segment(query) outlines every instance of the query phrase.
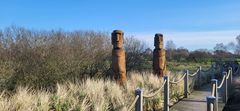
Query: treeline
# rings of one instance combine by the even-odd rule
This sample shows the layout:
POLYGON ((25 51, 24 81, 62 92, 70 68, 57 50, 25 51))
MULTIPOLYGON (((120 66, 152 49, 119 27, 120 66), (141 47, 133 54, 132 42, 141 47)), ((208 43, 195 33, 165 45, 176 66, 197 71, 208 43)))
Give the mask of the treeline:
MULTIPOLYGON (((43 87, 54 87, 58 83, 63 82, 67 80, 72 81, 79 81, 85 78, 89 77, 94 78, 110 76, 112 74, 111 67, 111 56, 112 46, 110 38, 110 34, 105 32, 85 31, 75 31, 69 32, 61 30, 53 30, 49 31, 39 30, 32 30, 21 27, 12 26, 0 30, 0 89, 15 89, 16 86, 23 85, 27 85, 38 88, 43 87)), ((138 69, 135 67, 140 67, 141 64, 146 64, 140 59, 144 59, 140 53, 145 49, 144 43, 136 39, 130 37, 125 39, 125 43, 127 59, 127 65, 128 71, 138 69)))
POLYGON ((176 46, 172 40, 166 42, 166 56, 168 61, 185 62, 206 62, 222 60, 230 60, 238 58, 240 53, 240 35, 236 37, 236 42, 231 42, 225 45, 226 44, 221 43, 217 43, 215 47, 214 46, 212 50, 210 49, 199 49, 192 51, 190 51, 184 47, 176 48, 176 46))
MULTIPOLYGON (((28 29, 21 27, 12 26, 4 29, 0 29, 0 89, 8 89, 13 90, 17 86, 22 85, 26 85, 38 88, 46 88, 53 87, 57 84, 67 80, 72 81, 81 81, 88 77, 95 78, 106 77, 110 79, 112 75, 111 64, 111 57, 112 47, 110 34, 106 32, 86 31, 74 31, 52 30, 38 30, 28 29)), ((126 54, 126 64, 127 72, 134 71, 141 71, 152 70, 152 49, 148 48, 145 43, 132 37, 125 37, 125 41, 124 43, 126 54)), ((207 50, 203 50, 189 51, 184 48, 168 48, 169 43, 166 47, 166 56, 168 61, 193 62, 207 62, 216 58, 229 58, 237 55, 222 50, 211 52, 207 50)))
POLYGON ((218 61, 219 60, 230 60, 235 58, 239 55, 229 52, 227 52, 220 50, 212 51, 205 49, 200 49, 192 51, 187 50, 189 49, 183 48, 176 48, 178 49, 170 50, 166 50, 167 58, 168 61, 183 62, 194 62, 198 63, 218 61))

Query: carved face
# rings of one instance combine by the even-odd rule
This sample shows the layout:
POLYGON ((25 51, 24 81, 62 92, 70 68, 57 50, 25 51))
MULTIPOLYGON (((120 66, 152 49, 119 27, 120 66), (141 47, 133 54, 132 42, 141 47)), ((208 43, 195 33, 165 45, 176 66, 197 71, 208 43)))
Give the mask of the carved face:
POLYGON ((114 48, 122 48, 123 46, 124 38, 123 37, 123 33, 118 31, 114 31, 112 34, 112 44, 114 48))
POLYGON ((155 34, 154 42, 154 46, 157 48, 163 48, 163 35, 161 34, 155 34))

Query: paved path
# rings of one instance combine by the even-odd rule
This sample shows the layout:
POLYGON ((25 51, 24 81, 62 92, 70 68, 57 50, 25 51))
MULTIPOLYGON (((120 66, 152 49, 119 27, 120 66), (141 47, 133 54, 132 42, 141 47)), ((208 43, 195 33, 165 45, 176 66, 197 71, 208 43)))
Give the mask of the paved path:
MULTIPOLYGON (((178 102, 177 104, 173 105, 174 106, 170 108, 170 111, 206 111, 207 109, 206 96, 212 95, 211 94, 211 87, 209 83, 208 85, 204 85, 202 88, 191 93, 188 98, 185 98, 178 102)), ((222 110, 224 106, 224 102, 223 104, 220 96, 219 98, 219 111, 223 111, 222 110)))

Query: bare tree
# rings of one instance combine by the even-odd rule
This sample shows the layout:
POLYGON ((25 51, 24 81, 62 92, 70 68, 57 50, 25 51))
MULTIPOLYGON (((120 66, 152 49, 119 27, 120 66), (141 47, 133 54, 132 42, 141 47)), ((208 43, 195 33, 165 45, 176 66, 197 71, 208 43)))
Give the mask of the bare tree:
POLYGON ((168 50, 175 50, 176 48, 176 47, 175 43, 171 40, 170 40, 166 42, 166 46, 165 49, 168 50))
POLYGON ((236 47, 235 51, 235 54, 240 55, 240 36, 239 34, 236 38, 236 42, 237 42, 235 49, 236 47))
POLYGON ((230 42, 227 44, 227 48, 230 52, 234 52, 236 50, 236 46, 234 42, 230 42))
POLYGON ((142 65, 143 65, 144 59, 143 54, 146 48, 144 47, 146 47, 144 43, 144 42, 141 41, 133 37, 126 37, 125 40, 124 47, 125 45, 126 55, 126 59, 127 71, 132 70, 137 70, 141 69, 142 65))
POLYGON ((176 50, 173 56, 174 56, 174 59, 179 61, 183 61, 187 59, 189 55, 189 53, 188 49, 184 48, 185 47, 181 47, 177 49, 176 50))
POLYGON ((175 43, 171 40, 170 40, 166 42, 166 48, 165 46, 166 52, 166 56, 168 60, 172 60, 173 58, 174 53, 176 49, 176 47, 175 43))
POLYGON ((108 33, 91 31, 79 31, 67 32, 62 30, 40 31, 26 29, 21 27, 12 26, 4 29, 4 31, 0 31, 0 54, 0 84, 6 86, 6 89, 16 87, 16 85, 21 85, 28 84, 34 87, 49 87, 54 86, 56 82, 61 82, 65 80, 78 79, 82 79, 88 76, 95 77, 99 77, 105 75, 110 68, 111 54, 111 50, 112 46, 110 43, 110 37, 108 33), (7 83, 2 83, 2 81, 7 81, 7 83), (3 78, 6 80, 1 80, 3 78))
POLYGON ((217 43, 215 47, 214 48, 215 51, 222 51, 227 52, 227 46, 226 46, 222 43, 217 43))

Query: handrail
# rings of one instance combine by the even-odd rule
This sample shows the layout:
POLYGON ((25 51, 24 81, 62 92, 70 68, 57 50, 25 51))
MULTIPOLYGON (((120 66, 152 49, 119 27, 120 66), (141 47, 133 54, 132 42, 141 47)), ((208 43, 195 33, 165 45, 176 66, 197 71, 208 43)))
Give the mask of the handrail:
POLYGON ((228 79, 230 75, 231 71, 232 70, 228 70, 228 73, 226 79, 228 79))
POLYGON ((134 100, 133 102, 128 109, 128 111, 131 111, 135 105, 139 97, 139 95, 137 95, 134 100))
POLYGON ((143 95, 144 98, 149 98, 153 97, 159 93, 165 84, 166 82, 166 80, 164 80, 164 82, 160 88, 155 92, 151 94, 147 95, 143 95))
POLYGON ((215 92, 215 89, 216 85, 215 84, 211 85, 213 86, 212 89, 211 96, 214 96, 215 92))
POLYGON ((195 73, 191 74, 187 74, 191 77, 192 77, 196 75, 197 73, 198 75, 199 70, 199 68, 195 73))
POLYGON ((227 76, 224 75, 220 85, 216 88, 220 89, 221 88, 225 80, 225 77, 227 76))
POLYGON ((174 84, 176 84, 183 80, 187 73, 186 73, 177 81, 169 81, 169 83, 174 84))

